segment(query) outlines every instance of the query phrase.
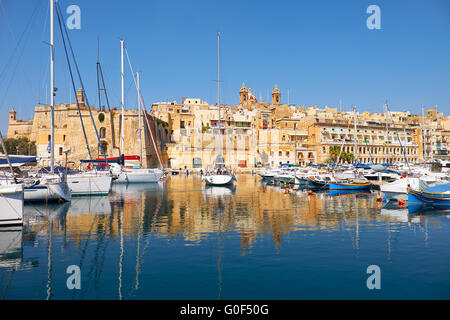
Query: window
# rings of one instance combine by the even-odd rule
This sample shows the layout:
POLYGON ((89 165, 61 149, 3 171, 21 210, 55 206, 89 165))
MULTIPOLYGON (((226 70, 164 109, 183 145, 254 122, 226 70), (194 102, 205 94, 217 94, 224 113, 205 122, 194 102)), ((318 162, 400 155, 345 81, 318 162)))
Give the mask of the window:
POLYGON ((100 130, 100 139, 104 139, 106 136, 106 129, 105 127, 101 127, 100 130))
POLYGON ((279 151, 279 155, 281 158, 282 155, 282 151, 279 151))
POLYGON ((61 146, 59 149, 59 155, 62 155, 63 153, 63 149, 61 146))
POLYGON ((185 127, 185 122, 184 121, 180 121, 180 128, 184 129, 185 127))
POLYGON ((63 135, 63 140, 65 143, 66 139, 66 135, 63 135))
POLYGON ((48 135, 48 141, 52 140, 51 139, 51 135, 48 135))
POLYGON ((286 157, 289 157, 289 153, 290 155, 289 151, 286 151, 286 157))

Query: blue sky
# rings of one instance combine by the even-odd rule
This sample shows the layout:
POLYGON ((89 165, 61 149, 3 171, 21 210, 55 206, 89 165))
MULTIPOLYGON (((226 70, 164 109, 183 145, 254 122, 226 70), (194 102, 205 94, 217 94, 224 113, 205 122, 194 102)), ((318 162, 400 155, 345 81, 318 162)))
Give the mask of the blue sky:
MULTIPOLYGON (((345 110, 355 104, 360 111, 381 111, 383 102, 387 99, 392 110, 407 110, 420 114, 420 106, 433 107, 437 105, 446 115, 450 115, 450 0, 420 1, 355 1, 210 1, 149 1, 139 0, 117 1, 59 0, 66 20, 70 15, 64 12, 69 5, 76 4, 81 8, 81 29, 69 31, 91 104, 97 105, 97 81, 96 77, 97 39, 100 38, 100 56, 112 106, 118 106, 120 102, 120 39, 124 38, 135 71, 140 71, 142 92, 147 105, 157 101, 180 101, 182 97, 197 97, 214 104, 217 100, 217 32, 222 32, 221 49, 222 102, 236 105, 239 100, 238 91, 244 81, 257 97, 266 100, 275 84, 281 89, 283 102, 287 102, 289 92, 290 104, 302 105, 337 106, 341 99, 345 110), (367 7, 373 3, 381 8, 381 30, 370 30, 366 27, 367 7)), ((12 106, 16 109, 19 118, 32 118, 35 104, 48 102, 48 73, 49 49, 42 41, 49 41, 48 0, 0 0, 0 128, 6 132, 8 112, 12 106), (19 48, 14 50, 21 37, 19 48)), ((57 28, 55 32, 57 104, 74 100, 59 32, 57 28)), ((126 103, 130 108, 136 105, 136 92, 127 66, 126 71, 126 103)))

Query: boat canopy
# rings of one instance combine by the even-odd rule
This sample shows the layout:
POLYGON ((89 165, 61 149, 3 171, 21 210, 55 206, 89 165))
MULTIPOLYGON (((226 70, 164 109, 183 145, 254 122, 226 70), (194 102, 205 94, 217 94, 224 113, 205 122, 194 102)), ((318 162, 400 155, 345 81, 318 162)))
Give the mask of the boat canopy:
POLYGON ((291 164, 289 163, 284 163, 286 164, 281 164, 281 166, 286 167, 300 167, 300 165, 291 164))
POLYGON ((424 189, 424 191, 432 193, 445 193, 450 192, 450 183, 448 183, 444 184, 438 185, 424 189))
MULTIPOLYGON (((9 156, 12 166, 16 167, 24 165, 28 163, 36 163, 37 161, 37 157, 33 156, 9 156)), ((8 166, 8 162, 6 158, 7 157, 2 156, 0 159, 0 167, 3 167, 8 166)))
MULTIPOLYGON (((108 163, 116 163, 122 165, 124 165, 124 161, 125 159, 124 155, 120 155, 122 156, 111 158, 107 158, 108 163)), ((90 160, 80 160, 80 163, 90 163, 95 164, 106 165, 105 160, 103 157, 102 159, 90 160)))
MULTIPOLYGON (((54 173, 60 174, 61 173, 65 173, 66 171, 66 167, 60 166, 55 166, 54 169, 54 173)), ((37 172, 40 173, 48 173, 51 171, 50 167, 43 167, 37 172)), ((68 168, 67 169, 67 174, 75 174, 76 172, 68 168)))

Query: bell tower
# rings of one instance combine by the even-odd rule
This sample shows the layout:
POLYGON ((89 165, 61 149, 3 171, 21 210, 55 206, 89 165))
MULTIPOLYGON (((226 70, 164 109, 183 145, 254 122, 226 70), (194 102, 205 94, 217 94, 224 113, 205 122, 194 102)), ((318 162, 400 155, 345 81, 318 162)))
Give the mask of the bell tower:
POLYGON ((241 88, 240 91, 240 103, 241 105, 247 101, 248 101, 248 90, 245 85, 245 83, 243 83, 241 88))
POLYGON ((280 105, 281 103, 281 94, 279 89, 278 88, 276 84, 275 87, 273 91, 272 92, 272 104, 275 105, 280 105))
POLYGON ((84 106, 85 104, 85 98, 83 89, 78 89, 77 92, 77 99, 78 103, 80 106, 84 106))
POLYGON ((9 113, 9 120, 11 121, 15 121, 16 119, 16 112, 13 108, 9 113))

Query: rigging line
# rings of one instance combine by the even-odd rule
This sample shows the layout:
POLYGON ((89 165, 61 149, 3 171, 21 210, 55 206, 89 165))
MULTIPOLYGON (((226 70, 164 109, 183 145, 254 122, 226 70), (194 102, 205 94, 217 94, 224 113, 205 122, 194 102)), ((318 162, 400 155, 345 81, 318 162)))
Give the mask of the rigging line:
MULTIPOLYGON (((143 99, 141 90, 139 88, 139 94, 141 98, 145 114, 145 119, 151 135, 152 142, 153 142, 156 153, 161 167, 163 167, 160 153, 159 152, 154 135, 153 130, 150 125, 148 117, 148 113, 147 113, 145 104, 144 99, 143 99)), ((130 59, 126 48, 125 46, 125 51, 130 69, 132 73, 134 83, 137 89, 137 85, 133 68, 132 67, 130 59)))
MULTIPOLYGON (((42 85, 39 89, 38 92, 38 104, 41 104, 41 97, 42 89, 44 89, 44 78, 47 78, 47 74, 49 69, 50 58, 48 58, 47 65, 45 69, 45 74, 43 78, 42 74, 43 74, 42 64, 40 64, 39 75, 39 80, 42 85)), ((45 39, 44 34, 46 30, 48 21, 48 16, 50 11, 49 6, 50 6, 49 2, 47 2, 46 15, 44 21, 41 37, 41 39, 45 39)), ((43 61, 42 55, 42 51, 40 51, 39 60, 39 61, 43 61)), ((47 92, 46 89, 45 92, 47 92)))
POLYGON ((76 90, 74 81, 73 76, 72 69, 67 51, 67 49, 65 41, 64 36, 61 29, 61 24, 60 17, 58 11, 57 12, 57 16, 61 33, 61 35, 65 52, 66 59, 68 64, 70 76, 71 77, 72 87, 75 93, 76 100, 76 104, 78 109, 79 116, 81 123, 84 136, 89 157, 92 162, 92 158, 88 141, 85 129, 84 123, 82 118, 82 114, 77 95, 76 94, 76 90))
POLYGON ((408 165, 408 169, 410 173, 411 171, 411 169, 409 163, 407 159, 406 153, 402 145, 398 132, 397 127, 396 129, 395 124, 391 113, 389 107, 386 102, 386 107, 388 111, 388 113, 391 119, 392 124, 394 127, 397 137, 398 140, 403 154, 407 165, 408 165))
MULTIPOLYGON (((108 162, 107 157, 100 139, 98 132, 92 113, 86 92, 76 60, 74 53, 69 36, 68 35, 67 29, 65 23, 64 25, 64 29, 67 40, 71 51, 73 60, 83 92, 92 122, 96 135, 98 143, 102 152, 103 156, 104 156, 106 165, 108 166, 108 162)), ((58 2, 56 2, 56 10, 57 8, 59 26, 62 34, 62 30, 61 21, 62 15, 58 2)), ((75 92, 74 91, 76 97, 76 90, 75 92)), ((92 161, 92 157, 90 160, 92 161)))
MULTIPOLYGON (((2 100, 0 104, 0 108, 3 105, 5 101, 9 91, 11 85, 14 79, 17 72, 16 72, 19 66, 23 56, 25 50, 23 50, 18 57, 17 62, 14 67, 12 75, 8 84, 2 100)), ((36 7, 35 10, 30 18, 29 22, 25 30, 24 31, 23 35, 26 36, 24 47, 25 48, 29 38, 30 33, 26 33, 27 30, 38 7, 36 7)), ((24 72, 28 81, 30 84, 31 92, 32 88, 31 81, 28 76, 28 73, 24 72)), ((7 64, 7 66, 12 65, 12 61, 7 64)), ((1 75, 0 77, 0 84, 1 82, 1 75)))
POLYGON ((38 7, 39 3, 38 4, 35 8, 24 29, 20 37, 19 38, 19 42, 17 42, 8 19, 2 0, 0 0, 0 6, 5 17, 5 20, 8 26, 9 31, 14 42, 16 46, 15 47, 10 57, 3 70, 0 74, 0 80, 7 67, 11 66, 11 61, 14 55, 18 49, 26 32, 30 25, 33 17, 38 7))
MULTIPOLYGON (((30 33, 27 33, 27 29, 31 30, 30 26, 32 23, 33 19, 36 14, 37 10, 39 7, 39 2, 33 12, 29 20, 25 29, 22 34, 18 44, 7 18, 6 12, 4 12, 6 20, 8 24, 9 30, 14 41, 16 46, 10 58, 10 60, 5 66, 5 73, 10 63, 12 66, 12 59, 17 51, 24 36, 25 38, 25 43, 23 47, 23 50, 19 57, 9 84, 7 90, 5 94, 5 99, 7 93, 16 73, 16 69, 20 66, 30 87, 34 99, 36 98, 35 91, 34 93, 32 82, 27 72, 23 69, 23 65, 20 62, 22 58, 23 54, 25 50, 26 44, 28 41, 30 33)), ((0 1, 1 6, 2 4, 2 10, 5 11, 1 0, 0 1)), ((1 74, 0 76, 0 83, 1 81, 1 74)), ((3 105, 4 99, 2 103, 3 105)))
POLYGON ((113 148, 116 148, 115 134, 115 130, 113 118, 113 114, 110 107, 109 99, 103 75, 102 67, 100 62, 98 62, 98 69, 100 72, 101 80, 102 78, 103 89, 105 96, 107 105, 110 115, 111 128, 112 136, 111 134, 113 148))

